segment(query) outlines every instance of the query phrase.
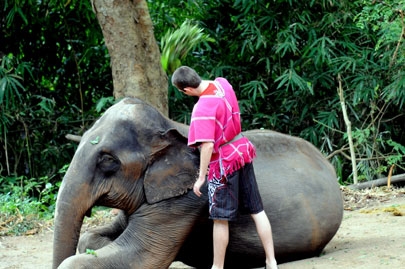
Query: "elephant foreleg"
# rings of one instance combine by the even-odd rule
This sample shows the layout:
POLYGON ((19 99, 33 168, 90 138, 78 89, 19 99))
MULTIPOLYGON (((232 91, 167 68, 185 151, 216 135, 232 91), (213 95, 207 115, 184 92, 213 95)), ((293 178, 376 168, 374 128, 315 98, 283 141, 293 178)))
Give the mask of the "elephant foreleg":
POLYGON ((80 237, 78 245, 78 249, 79 253, 85 253, 87 249, 96 250, 101 248, 109 244, 115 240, 126 228, 128 224, 128 219, 124 212, 120 211, 117 217, 114 218, 113 222, 101 227, 95 228, 91 230, 86 232, 82 235, 80 237))

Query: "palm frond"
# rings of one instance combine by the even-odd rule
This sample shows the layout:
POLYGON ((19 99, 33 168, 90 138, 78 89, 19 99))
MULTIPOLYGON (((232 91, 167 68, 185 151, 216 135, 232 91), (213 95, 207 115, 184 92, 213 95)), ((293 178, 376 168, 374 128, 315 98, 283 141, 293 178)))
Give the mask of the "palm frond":
POLYGON ((201 28, 197 25, 193 25, 190 21, 186 20, 179 28, 174 31, 170 30, 162 37, 161 42, 161 51, 162 49, 161 61, 163 68, 166 72, 171 73, 177 68, 181 65, 181 61, 188 55, 188 53, 204 42, 207 46, 209 41, 213 43, 214 39, 210 38, 209 35, 203 33, 204 29, 201 28))

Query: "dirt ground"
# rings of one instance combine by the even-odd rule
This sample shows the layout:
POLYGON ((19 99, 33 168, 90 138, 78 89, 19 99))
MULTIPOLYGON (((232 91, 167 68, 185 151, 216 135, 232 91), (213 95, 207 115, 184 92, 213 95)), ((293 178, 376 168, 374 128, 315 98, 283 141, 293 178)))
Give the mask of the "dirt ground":
MULTIPOLYGON (((341 188, 344 195, 345 205, 344 217, 342 224, 336 235, 326 247, 321 256, 279 265, 279 269, 287 269, 298 268, 302 269, 317 268, 362 268, 366 269, 381 268, 405 268, 405 188, 395 189, 378 188, 361 191, 353 191, 341 188)), ((27 236, 6 236, 0 237, 0 269, 17 269, 39 269, 51 267, 52 253, 52 227, 45 227, 36 234, 27 236)), ((173 263, 170 268, 190 268, 179 263, 173 263)))

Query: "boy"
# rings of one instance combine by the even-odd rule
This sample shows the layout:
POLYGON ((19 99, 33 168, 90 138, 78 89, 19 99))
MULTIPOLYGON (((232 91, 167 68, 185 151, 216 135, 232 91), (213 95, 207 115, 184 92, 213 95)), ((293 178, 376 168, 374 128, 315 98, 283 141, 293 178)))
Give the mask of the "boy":
POLYGON ((182 66, 175 71, 172 77, 172 84, 187 95, 200 97, 193 109, 188 139, 188 146, 200 147, 200 168, 198 177, 192 189, 197 196, 201 196, 200 188, 208 178, 209 209, 210 217, 214 223, 213 233, 214 249, 214 259, 212 269, 222 269, 224 265, 226 249, 229 241, 229 227, 228 222, 236 219, 238 210, 245 211, 251 214, 266 254, 266 269, 277 269, 277 263, 275 259, 271 225, 264 211, 254 172, 252 161, 255 156, 255 148, 248 139, 241 134, 240 111, 235 93, 228 81, 223 78, 217 78, 213 81, 202 80, 195 70, 186 66, 182 66))

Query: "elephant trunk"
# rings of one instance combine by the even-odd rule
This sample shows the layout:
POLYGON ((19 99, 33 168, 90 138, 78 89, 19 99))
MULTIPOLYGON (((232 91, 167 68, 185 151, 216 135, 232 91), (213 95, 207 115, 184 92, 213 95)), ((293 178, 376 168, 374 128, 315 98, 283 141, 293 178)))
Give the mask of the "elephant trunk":
POLYGON ((65 178, 60 189, 56 203, 56 207, 54 227, 53 252, 53 263, 52 268, 56 268, 66 259, 71 256, 75 255, 77 246, 84 217, 87 211, 91 209, 91 205, 89 203, 88 187, 83 184, 69 184, 69 187, 65 185, 66 178, 65 178), (87 193, 87 195, 80 195, 87 193))

